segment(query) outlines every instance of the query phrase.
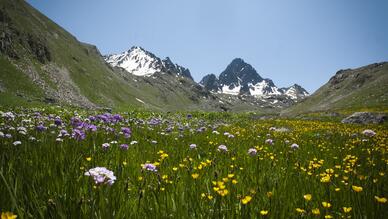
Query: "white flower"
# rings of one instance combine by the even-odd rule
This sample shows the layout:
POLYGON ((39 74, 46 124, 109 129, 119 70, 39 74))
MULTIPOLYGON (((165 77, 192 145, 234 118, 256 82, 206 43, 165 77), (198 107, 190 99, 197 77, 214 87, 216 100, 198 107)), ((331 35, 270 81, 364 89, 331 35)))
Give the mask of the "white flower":
POLYGON ((217 150, 221 152, 227 152, 228 151, 227 146, 223 145, 219 145, 217 150))
POLYGON ((372 137, 377 134, 372 130, 368 129, 365 130, 361 133, 365 135, 365 136, 372 137))
POLYGON ((294 149, 299 149, 299 145, 295 143, 294 143, 290 146, 292 150, 293 149, 296 150, 294 149))
POLYGON ((12 145, 15 145, 16 146, 21 144, 21 141, 16 141, 12 143, 14 144, 12 145))

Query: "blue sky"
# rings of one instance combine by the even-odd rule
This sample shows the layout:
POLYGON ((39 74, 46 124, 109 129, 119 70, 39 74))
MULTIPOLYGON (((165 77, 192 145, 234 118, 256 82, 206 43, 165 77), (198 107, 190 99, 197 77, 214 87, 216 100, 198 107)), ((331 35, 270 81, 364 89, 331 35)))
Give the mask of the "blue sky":
POLYGON ((199 81, 205 74, 213 73, 217 75, 223 71, 233 58, 239 57, 254 66, 262 77, 271 78, 278 87, 289 86, 297 82, 310 92, 314 91, 329 80, 338 69, 353 68, 380 61, 388 61, 388 1, 384 0, 367 1, 363 0, 270 0, 266 1, 258 0, 116 0, 109 1, 105 0, 26 0, 31 4, 82 41, 96 45, 103 54, 118 53, 126 50, 135 45, 141 46, 162 58, 168 56, 175 62, 190 69, 195 80, 199 81))

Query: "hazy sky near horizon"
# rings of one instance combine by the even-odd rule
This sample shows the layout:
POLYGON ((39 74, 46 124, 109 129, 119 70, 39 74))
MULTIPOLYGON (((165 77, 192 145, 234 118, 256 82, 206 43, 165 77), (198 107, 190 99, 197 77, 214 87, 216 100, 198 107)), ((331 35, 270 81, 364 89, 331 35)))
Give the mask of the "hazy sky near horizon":
POLYGON ((140 46, 162 58, 169 56, 172 61, 190 69, 194 78, 197 82, 206 74, 213 73, 217 75, 223 71, 233 58, 242 58, 254 67, 262 77, 271 78, 278 87, 283 87, 298 83, 311 93, 328 81, 338 69, 353 68, 376 62, 388 61, 388 1, 384 0, 292 0, 171 0, 116 0, 112 1, 100 0, 26 0, 33 6, 75 36, 78 40, 96 45, 103 54, 119 53, 133 46, 140 46))

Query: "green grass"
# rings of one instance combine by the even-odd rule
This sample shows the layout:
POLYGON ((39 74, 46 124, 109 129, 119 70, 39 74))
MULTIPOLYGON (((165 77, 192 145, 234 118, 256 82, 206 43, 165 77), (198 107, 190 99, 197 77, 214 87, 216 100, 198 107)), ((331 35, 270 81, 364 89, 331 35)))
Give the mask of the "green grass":
MULTIPOLYGON (((0 138, 0 212, 10 211, 22 218, 222 218, 261 218, 260 210, 268 210, 268 218, 313 218, 312 209, 319 208, 321 218, 328 214, 334 217, 351 216, 355 218, 388 218, 388 203, 378 203, 374 196, 388 197, 387 178, 387 146, 388 128, 383 126, 366 126, 346 125, 335 122, 289 120, 252 120, 252 114, 211 113, 194 112, 189 120, 185 113, 159 114, 151 112, 133 111, 122 115, 129 120, 110 125, 94 121, 98 128, 96 132, 87 131, 87 138, 79 142, 69 137, 63 137, 63 142, 56 141, 59 130, 63 128, 71 132, 70 125, 59 127, 54 126, 43 132, 36 131, 35 125, 41 123, 48 127, 54 122, 46 115, 59 116, 68 124, 75 111, 52 107, 47 109, 17 110, 24 113, 11 122, 0 117, 1 132, 12 134, 12 138, 0 138), (103 166, 113 171, 118 180, 112 185, 96 185, 90 177, 84 175, 85 171, 96 166, 103 166), (157 165, 157 173, 142 170, 143 163, 153 163, 157 165), (156 125, 142 124, 140 120, 147 121, 152 118, 160 118, 166 121, 156 125), (119 133, 121 127, 130 127, 133 135, 128 139, 119 133), (366 137, 360 133, 366 128, 373 129, 377 134, 373 137, 366 137), (28 127, 26 136, 10 129, 8 125, 12 127, 28 127), (127 150, 120 149, 119 144, 139 141, 127 150), (289 132, 270 131, 270 127, 287 127, 289 132), (102 149, 102 143, 118 141, 107 150, 102 149), (222 153, 216 149, 221 144, 228 146, 228 152, 222 153), (257 155, 250 157, 247 153, 249 148, 257 148, 257 155), (362 186, 363 192, 354 192, 352 185, 362 186), (290 148, 291 143, 297 143, 300 147, 297 151, 290 148), (323 201, 330 202, 332 207, 327 209, 322 206, 323 201), (321 181, 325 175, 330 174, 330 181, 326 183, 321 181), (106 126, 116 128, 115 133, 105 131, 106 126), (37 111, 43 111, 43 117, 32 116, 37 111), (273 145, 264 143, 269 137, 275 141, 273 145), (302 197, 311 193, 312 199, 308 202, 302 197), (248 195, 252 198, 246 205, 242 202, 248 195), (198 145, 196 150, 188 149, 191 143, 198 145), (343 212, 343 207, 353 207, 349 213, 343 212), (11 143, 19 139, 23 144, 15 146, 11 143), (296 208, 304 209, 307 213, 299 214, 296 208), (226 137, 225 132, 233 134, 234 138, 226 137), (196 131, 201 127, 207 127, 203 132, 196 131), (182 124, 184 128, 182 132, 178 129, 182 124), (217 190, 228 193, 223 196, 217 190), (32 121, 22 123, 26 118, 32 121), (29 140, 32 135, 37 140, 29 140), (194 179, 193 175, 198 174, 198 178, 194 179), (172 127, 171 132, 165 129, 172 127), (214 133, 213 128, 220 133, 214 133)), ((97 113, 76 110, 81 119, 97 113)))

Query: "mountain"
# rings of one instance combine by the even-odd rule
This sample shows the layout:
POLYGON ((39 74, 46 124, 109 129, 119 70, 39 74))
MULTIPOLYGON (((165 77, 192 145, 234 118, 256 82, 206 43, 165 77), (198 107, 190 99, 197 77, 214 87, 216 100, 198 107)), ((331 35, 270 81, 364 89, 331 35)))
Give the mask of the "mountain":
POLYGON ((152 53, 140 47, 132 47, 131 49, 122 53, 104 56, 105 61, 114 67, 120 67, 132 74, 138 76, 150 76, 156 73, 164 72, 168 72, 174 74, 178 76, 183 76, 188 78, 192 80, 193 79, 191 75, 189 70, 179 65, 175 64, 171 61, 169 56, 162 60, 156 56, 152 53))
MULTIPOLYGON (((102 56, 96 46, 78 41, 75 37, 32 7, 25 0, 0 0, 0 27, 2 31, 0 35, 0 106, 44 106, 48 105, 75 106, 93 109, 106 108, 114 108, 119 110, 138 109, 145 109, 161 111, 195 110, 208 111, 234 111, 277 112, 299 100, 291 88, 277 88, 271 80, 261 78, 253 67, 246 63, 241 59, 236 59, 217 77, 213 75, 203 79, 207 85, 203 86, 194 81, 188 69, 172 62, 168 57, 161 59, 150 52, 140 47, 134 47, 120 54, 102 56)), ((302 98, 304 93, 300 92, 302 98)))
POLYGON ((164 111, 189 110, 201 110, 216 111, 223 110, 224 104, 219 103, 216 97, 205 90, 191 79, 190 72, 183 67, 173 64, 169 58, 162 60, 137 46, 126 53, 110 57, 119 65, 127 63, 124 67, 132 67, 131 75, 121 67, 113 67, 105 62, 104 58, 95 46, 80 42, 72 35, 32 7, 25 0, 0 0, 0 27, 2 31, 0 35, 0 106, 41 105, 49 104, 79 106, 94 109, 104 107, 120 109, 137 108, 164 111), (135 75, 144 73, 147 77, 135 75))
POLYGON ((379 111, 388 109, 388 62, 381 62, 354 69, 339 70, 328 82, 321 87, 309 97, 303 100, 297 104, 289 108, 282 111, 282 115, 294 115, 314 112, 327 111, 361 111, 366 109, 379 111))
POLYGON ((298 101, 308 96, 308 92, 300 86, 296 84, 287 88, 278 88, 271 79, 266 79, 262 78, 252 66, 240 58, 234 59, 218 77, 213 74, 206 75, 200 82, 207 90, 218 93, 234 95, 246 95, 258 98, 275 98, 273 97, 287 98, 293 101, 298 101))

